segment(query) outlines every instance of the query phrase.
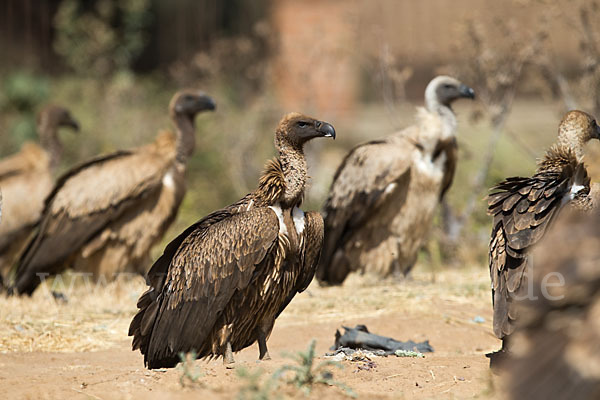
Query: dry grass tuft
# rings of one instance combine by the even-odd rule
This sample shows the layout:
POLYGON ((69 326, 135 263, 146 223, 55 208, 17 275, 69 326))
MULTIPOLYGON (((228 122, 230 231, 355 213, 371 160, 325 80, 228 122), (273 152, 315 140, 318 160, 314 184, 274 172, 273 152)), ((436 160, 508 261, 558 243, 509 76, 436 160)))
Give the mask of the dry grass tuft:
MULTIPOLYGON (((123 276, 113 282, 103 285, 86 282, 79 276, 67 274, 62 282, 47 282, 31 297, 0 297, 0 353, 19 352, 78 352, 95 351, 114 347, 116 343, 128 340, 127 331, 131 319, 137 311, 136 301, 146 287, 143 279, 138 276, 123 276), (54 299, 50 290, 56 290, 67 295, 67 303, 54 299)), ((352 277, 343 287, 320 288, 315 281, 306 292, 296 297, 293 302, 278 319, 277 326, 288 326, 319 322, 366 318, 407 310, 418 314, 437 315, 441 318, 452 321, 461 321, 465 319, 460 313, 460 307, 456 307, 456 315, 441 314, 438 308, 439 302, 448 302, 458 306, 470 303, 484 304, 490 301, 488 272, 481 268, 453 269, 438 272, 434 275, 418 267, 408 279, 386 281, 372 284, 367 280, 352 277)))
MULTIPOLYGON (((55 300, 50 291, 51 283, 42 285, 31 297, 0 297, 0 352, 74 352, 93 351, 111 347, 118 341, 126 340, 129 323, 136 311, 136 300, 145 288, 145 283, 141 277, 121 277, 113 282, 104 285, 81 282, 75 276, 69 276, 64 280, 74 284, 64 286, 60 292, 67 296, 67 302, 55 300)), ((55 289, 59 289, 60 285, 55 285, 55 289)))
POLYGON ((451 269, 438 272, 434 275, 418 267, 409 277, 401 280, 393 279, 378 282, 364 276, 350 275, 342 287, 320 287, 314 280, 305 294, 297 295, 293 302, 277 320, 277 326, 302 325, 308 322, 319 322, 361 319, 383 315, 403 310, 411 310, 411 314, 438 315, 442 318, 447 318, 447 314, 442 316, 437 305, 439 301, 450 302, 457 305, 477 303, 484 304, 490 302, 489 275, 488 271, 482 268, 451 269))

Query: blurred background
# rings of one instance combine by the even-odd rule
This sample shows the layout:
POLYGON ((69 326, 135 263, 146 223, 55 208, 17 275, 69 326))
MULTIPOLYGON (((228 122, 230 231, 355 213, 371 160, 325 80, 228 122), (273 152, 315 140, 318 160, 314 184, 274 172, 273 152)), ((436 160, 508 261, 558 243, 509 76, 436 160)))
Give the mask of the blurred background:
MULTIPOLYGON (((138 146, 151 141, 160 130, 172 128, 167 111, 169 99, 179 87, 198 87, 217 99, 218 111, 197 117, 197 151, 188 164, 188 192, 176 221, 164 242, 205 214, 232 202, 254 188, 265 161, 274 155, 272 142, 275 125, 284 112, 301 111, 334 124, 339 139, 311 144, 307 151, 312 179, 304 209, 320 209, 336 168, 346 152, 360 142, 380 137, 413 123, 415 107, 422 104, 424 89, 429 80, 439 73, 452 74, 476 90, 478 100, 457 103, 460 156, 457 175, 420 264, 434 269, 442 265, 486 264, 490 222, 483 199, 489 187, 508 175, 532 175, 536 160, 554 140, 560 118, 567 109, 579 108, 600 117, 600 4, 594 0, 452 0, 394 1, 390 0, 100 0, 3 0, 0 4, 0 157, 16 152, 25 140, 35 140, 35 114, 48 101, 67 106, 82 125, 81 135, 61 135, 66 148, 60 171, 99 153, 138 146)), ((591 146, 588 159, 594 181, 600 177, 599 146, 591 146)))

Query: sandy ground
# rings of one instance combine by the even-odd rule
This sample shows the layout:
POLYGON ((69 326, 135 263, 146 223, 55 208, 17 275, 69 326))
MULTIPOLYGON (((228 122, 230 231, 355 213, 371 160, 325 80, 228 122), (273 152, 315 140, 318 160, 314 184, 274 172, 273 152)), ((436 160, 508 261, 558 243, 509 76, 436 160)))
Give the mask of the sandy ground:
MULTIPOLYGON (((236 354, 236 369, 245 369, 252 373, 262 371, 261 385, 281 366, 295 364, 288 354, 307 349, 311 340, 315 338, 318 361, 324 360, 323 355, 333 343, 335 331, 342 326, 367 325, 370 331, 402 340, 429 341, 436 351, 423 358, 374 358, 374 367, 368 370, 359 369, 359 362, 342 361, 343 369, 332 368, 335 381, 342 382, 353 390, 359 398, 377 399, 400 398, 499 398, 499 384, 489 371, 486 353, 500 346, 491 329, 491 306, 487 273, 483 268, 437 272, 416 272, 410 279, 369 285, 354 278, 341 288, 321 288, 315 283, 295 299, 277 321, 268 345, 273 360, 257 363, 257 345, 236 354)), ((69 303, 59 303, 48 297, 48 292, 42 289, 30 299, 0 298, 0 391, 4 398, 56 398, 97 399, 196 398, 200 395, 210 398, 236 398, 249 380, 240 378, 235 370, 224 368, 221 361, 195 361, 189 367, 202 375, 196 382, 186 379, 181 384, 182 369, 149 371, 144 368, 141 353, 131 351, 126 329, 135 311, 135 300, 144 287, 142 279, 128 279, 100 288, 77 285, 69 290, 69 303)), ((348 398, 342 389, 316 384, 309 398, 348 398)), ((282 381, 271 394, 273 398, 306 398, 294 385, 282 381)))

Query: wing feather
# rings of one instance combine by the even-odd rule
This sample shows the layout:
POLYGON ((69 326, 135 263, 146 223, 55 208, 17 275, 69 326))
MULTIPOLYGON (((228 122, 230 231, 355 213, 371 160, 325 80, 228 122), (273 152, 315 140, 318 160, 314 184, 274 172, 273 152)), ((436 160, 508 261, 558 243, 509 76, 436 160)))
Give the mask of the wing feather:
POLYGON ((442 151, 446 156, 446 160, 444 166, 444 175, 442 181, 442 188, 440 194, 440 200, 442 199, 452 184, 455 174, 458 157, 458 147, 456 137, 452 136, 448 139, 439 141, 433 156, 434 161, 442 151))
POLYGON ((333 268, 331 262, 336 250, 344 245, 352 236, 356 229, 360 228, 377 210, 394 191, 407 191, 410 175, 410 152, 415 146, 407 140, 399 142, 397 138, 393 144, 387 141, 376 141, 360 145, 351 150, 337 170, 331 187, 329 196, 323 209, 325 235, 322 253, 317 273, 319 280, 330 283, 340 283, 331 281, 332 272, 328 269, 333 268))
MULTIPOLYGON (((235 214, 222 210, 196 223, 168 245, 163 255, 151 269, 149 275, 150 282, 159 283, 161 288, 150 289, 157 293, 152 305, 140 310, 140 314, 153 311, 151 307, 157 307, 158 311, 152 322, 152 329, 144 329, 146 317, 132 321, 129 334, 134 336, 134 344, 139 343, 148 367, 173 366, 180 351, 188 352, 193 349, 200 350, 216 322, 234 294, 248 286, 254 274, 268 265, 269 255, 276 252, 279 222, 274 212, 267 208, 258 208, 245 212, 235 214), (159 278, 166 272, 164 283, 159 278)), ((146 304, 141 298, 139 303, 146 304)))
POLYGON ((313 279, 318 266, 322 248, 324 235, 324 225, 322 216, 317 212, 312 211, 305 213, 305 225, 303 233, 303 244, 301 252, 301 256, 299 262, 301 263, 300 272, 294 288, 288 295, 279 310, 275 318, 277 318, 289 304, 297 293, 301 293, 309 286, 313 279))
POLYGON ((16 288, 19 293, 31 293, 39 284, 36 274, 43 272, 54 274, 66 268, 65 261, 105 226, 139 201, 162 187, 162 180, 170 165, 170 160, 158 157, 153 152, 137 151, 121 151, 86 162, 70 170, 60 178, 47 199, 39 227, 20 258, 16 276, 16 288))
POLYGON ((303 233, 304 237, 303 260, 302 258, 303 264, 296 291, 299 293, 305 290, 309 285, 313 278, 317 268, 322 250, 324 237, 324 222, 322 216, 317 212, 312 211, 305 213, 305 229, 303 233))
POLYGON ((489 249, 489 265, 493 291, 494 313, 494 332, 500 339, 513 332, 516 315, 512 304, 514 296, 524 290, 523 283, 528 262, 528 254, 532 247, 540 241, 548 227, 554 219, 563 203, 562 200, 568 191, 571 174, 558 172, 540 172, 529 178, 516 177, 507 179, 493 188, 494 192, 488 198, 488 213, 493 216, 493 226, 489 249))

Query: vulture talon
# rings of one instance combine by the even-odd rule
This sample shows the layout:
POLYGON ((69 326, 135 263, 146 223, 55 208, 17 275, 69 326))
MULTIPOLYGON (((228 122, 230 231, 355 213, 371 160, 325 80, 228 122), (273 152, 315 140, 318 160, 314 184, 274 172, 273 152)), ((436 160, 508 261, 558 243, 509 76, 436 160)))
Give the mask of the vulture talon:
POLYGON ((233 369, 234 367, 235 362, 232 350, 231 343, 227 341, 225 352, 223 358, 223 364, 229 369, 233 369))

